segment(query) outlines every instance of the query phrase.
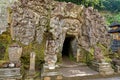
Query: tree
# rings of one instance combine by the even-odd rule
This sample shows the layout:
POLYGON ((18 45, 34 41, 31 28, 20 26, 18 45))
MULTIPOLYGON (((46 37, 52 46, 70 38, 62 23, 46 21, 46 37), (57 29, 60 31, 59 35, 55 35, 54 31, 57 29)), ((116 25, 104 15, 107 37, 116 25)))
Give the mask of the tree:
POLYGON ((99 0, 56 0, 59 1, 72 2, 79 5, 80 4, 87 6, 86 7, 90 6, 95 7, 95 6, 99 6, 101 1, 99 0))
POLYGON ((120 0, 102 0, 102 5, 103 3, 104 7, 103 9, 108 11, 115 12, 119 12, 120 10, 120 0))

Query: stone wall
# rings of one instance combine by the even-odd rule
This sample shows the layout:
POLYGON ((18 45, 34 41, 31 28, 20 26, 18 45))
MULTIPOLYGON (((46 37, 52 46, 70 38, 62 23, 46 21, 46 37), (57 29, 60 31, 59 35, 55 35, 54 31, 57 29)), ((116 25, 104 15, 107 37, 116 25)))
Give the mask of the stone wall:
MULTIPOLYGON (((91 7, 85 8, 84 6, 80 5, 76 5, 72 3, 60 2, 55 1, 51 0, 20 0, 12 6, 12 16, 13 20, 12 21, 11 28, 13 32, 12 34, 14 39, 18 41, 19 41, 25 45, 27 45, 33 41, 39 42, 40 44, 43 39, 44 32, 45 33, 51 33, 47 35, 49 36, 54 43, 54 46, 52 50, 54 50, 54 55, 52 59, 51 57, 53 54, 47 54, 47 59, 53 61, 50 59, 56 60, 54 57, 57 53, 61 53, 62 51, 63 44, 66 37, 67 36, 74 36, 77 40, 79 47, 81 47, 88 51, 89 51, 89 49, 99 43, 105 46, 108 46, 109 42, 110 42, 105 23, 105 21, 104 17, 101 16, 99 12, 91 7)), ((46 45, 46 50, 48 50, 48 51, 52 49, 48 47, 53 45, 46 45)))
POLYGON ((8 26, 8 13, 7 8, 11 6, 10 5, 15 1, 18 1, 16 0, 0 0, 0 34, 1 34, 6 31, 6 29, 8 26))

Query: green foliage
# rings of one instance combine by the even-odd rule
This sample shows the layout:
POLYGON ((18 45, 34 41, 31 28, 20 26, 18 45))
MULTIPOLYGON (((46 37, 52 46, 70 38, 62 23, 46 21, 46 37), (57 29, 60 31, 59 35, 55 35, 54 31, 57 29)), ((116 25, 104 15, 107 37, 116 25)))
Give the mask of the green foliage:
POLYGON ((120 0, 101 0, 102 3, 104 7, 103 9, 108 11, 115 12, 119 12, 120 10, 120 0))
POLYGON ((111 23, 116 21, 120 23, 120 13, 110 14, 111 13, 106 13, 105 16, 106 20, 108 25, 112 24, 111 23))
POLYGON ((0 36, 0 56, 4 58, 4 60, 8 60, 8 47, 11 42, 12 44, 12 39, 11 38, 9 30, 10 31, 8 28, 7 31, 2 33, 0 36))
POLYGON ((57 63, 62 63, 62 55, 63 54, 59 53, 57 55, 57 63))
POLYGON ((93 59, 93 49, 91 47, 91 52, 89 52, 86 50, 82 48, 81 47, 81 52, 83 56, 82 59, 83 57, 83 62, 89 64, 87 65, 91 64, 91 62, 93 59))
POLYGON ((59 1, 71 2, 79 5, 80 4, 87 6, 85 7, 92 6, 93 7, 98 6, 102 3, 99 3, 102 1, 99 0, 56 0, 59 1))
MULTIPOLYGON (((37 42, 33 42, 26 46, 21 44, 20 44, 23 48, 23 54, 21 58, 22 63, 25 69, 28 69, 29 68, 30 60, 30 54, 31 52, 35 52, 36 54, 36 64, 37 68, 36 66, 37 70, 39 68, 41 68, 41 64, 44 62, 44 58, 45 46, 46 42, 45 44, 46 40, 44 40, 40 43, 42 44, 38 44, 37 42)), ((45 39, 45 38, 44 37, 44 39, 45 39)))
POLYGON ((4 55, 6 51, 6 49, 2 43, 0 43, 0 60, 4 58, 4 55))
POLYGON ((29 64, 30 60, 29 62, 30 58, 30 54, 26 53, 22 55, 21 60, 22 64, 22 68, 26 69, 27 70, 29 68, 29 64))
POLYGON ((43 40, 41 44, 35 44, 34 46, 34 50, 36 53, 36 65, 40 67, 41 67, 41 65, 44 61, 44 56, 46 44, 46 40, 43 40))
POLYGON ((8 32, 3 32, 2 36, 1 34, 0 37, 0 43, 5 46, 9 46, 7 45, 10 44, 12 42, 11 37, 9 32, 7 31, 8 32))
POLYGON ((101 44, 97 44, 98 47, 100 47, 103 54, 104 58, 106 62, 111 62, 112 61, 110 57, 110 52, 107 47, 106 47, 101 44))

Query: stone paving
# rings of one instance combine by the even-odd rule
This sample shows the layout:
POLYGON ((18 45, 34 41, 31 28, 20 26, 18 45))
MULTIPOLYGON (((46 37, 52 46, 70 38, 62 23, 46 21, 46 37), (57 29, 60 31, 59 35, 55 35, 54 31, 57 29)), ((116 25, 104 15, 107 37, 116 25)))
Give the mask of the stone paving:
POLYGON ((82 66, 84 67, 77 66, 77 67, 63 68, 62 67, 59 71, 63 74, 64 77, 71 77, 84 76, 88 76, 95 75, 99 74, 99 73, 93 70, 86 66, 82 66))
POLYGON ((120 80, 120 77, 113 77, 111 78, 106 78, 94 79, 87 79, 90 80, 120 80))
POLYGON ((61 66, 63 67, 59 69, 59 71, 62 75, 63 74, 64 77, 72 77, 81 76, 85 76, 98 75, 99 73, 91 69, 86 65, 81 63, 76 63, 72 61, 71 61, 67 58, 63 58, 63 64, 61 66))

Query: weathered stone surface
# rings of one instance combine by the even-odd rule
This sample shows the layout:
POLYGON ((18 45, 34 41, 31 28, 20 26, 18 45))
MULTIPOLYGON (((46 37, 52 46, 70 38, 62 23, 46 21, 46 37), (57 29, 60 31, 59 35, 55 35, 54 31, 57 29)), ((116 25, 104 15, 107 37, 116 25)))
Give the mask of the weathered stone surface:
POLYGON ((57 61, 57 60, 56 47, 55 49, 56 45, 55 47, 55 41, 54 40, 50 40, 48 41, 47 42, 46 50, 45 57, 45 63, 48 64, 49 68, 50 69, 54 69, 55 68, 55 64, 57 61))
MULTIPOLYGON (((50 46, 47 42, 46 44, 45 61, 45 62, 49 64, 55 63, 57 60, 57 54, 62 52, 63 44, 67 36, 74 36, 77 44, 80 47, 76 47, 78 48, 81 47, 88 51, 90 50, 91 46, 95 47, 97 43, 98 44, 99 43, 107 47, 110 41, 109 39, 109 35, 107 33, 105 22, 105 19, 101 16, 99 12, 91 7, 85 8, 84 6, 80 5, 76 5, 72 3, 60 2, 55 1, 51 0, 20 0, 12 6, 12 8, 13 14, 12 12, 13 18, 12 25, 11 25, 13 29, 13 39, 17 40, 26 45, 27 45, 33 41, 37 41, 40 44, 43 39, 44 32, 45 33, 51 33, 47 36, 51 38, 53 43, 50 46)), ((51 42, 51 40, 48 40, 48 42, 51 42)), ((77 50, 76 48, 75 52, 77 50)))
POLYGON ((9 57, 10 62, 15 63, 19 63, 20 62, 20 58, 22 53, 22 47, 21 47, 17 44, 15 43, 11 45, 11 47, 10 45, 8 49, 9 57))
POLYGON ((1 68, 0 71, 0 78, 3 78, 15 76, 20 76, 20 68, 1 68))
POLYGON ((114 70, 112 68, 110 63, 106 63, 106 62, 99 63, 95 61, 96 62, 92 62, 93 69, 97 71, 102 75, 110 75, 114 74, 114 70))
POLYGON ((35 52, 31 52, 30 55, 30 67, 29 72, 31 75, 35 73, 35 56, 36 56, 35 52))
POLYGON ((12 4, 14 4, 12 3, 18 0, 1 0, 0 3, 0 34, 1 34, 6 31, 6 29, 8 26, 9 21, 8 16, 8 9, 7 8, 12 4))
POLYGON ((49 77, 44 77, 44 80, 51 80, 51 78, 49 77))
POLYGON ((112 69, 110 64, 108 63, 100 63, 99 66, 99 71, 101 75, 110 75, 114 74, 114 70, 112 69))
POLYGON ((4 47, 1 43, 0 45, 0 59, 1 61, 4 57, 6 49, 5 46, 4 47))
POLYGON ((95 47, 94 51, 95 49, 94 54, 94 58, 96 61, 97 62, 103 62, 104 58, 104 56, 103 56, 101 48, 100 48, 96 46, 95 47))

